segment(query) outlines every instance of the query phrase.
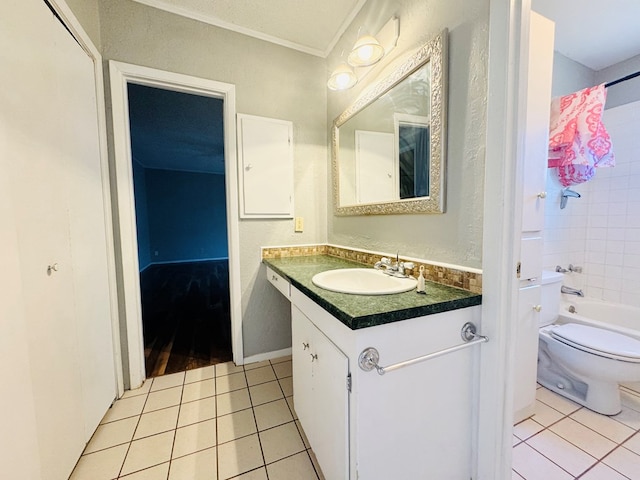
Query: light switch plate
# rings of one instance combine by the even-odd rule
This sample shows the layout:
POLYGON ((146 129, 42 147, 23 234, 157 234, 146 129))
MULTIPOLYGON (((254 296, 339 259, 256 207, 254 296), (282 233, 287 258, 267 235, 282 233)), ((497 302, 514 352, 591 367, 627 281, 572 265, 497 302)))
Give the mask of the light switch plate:
POLYGON ((295 228, 294 226, 295 232, 303 232, 304 226, 304 221, 303 217, 295 217, 295 228))

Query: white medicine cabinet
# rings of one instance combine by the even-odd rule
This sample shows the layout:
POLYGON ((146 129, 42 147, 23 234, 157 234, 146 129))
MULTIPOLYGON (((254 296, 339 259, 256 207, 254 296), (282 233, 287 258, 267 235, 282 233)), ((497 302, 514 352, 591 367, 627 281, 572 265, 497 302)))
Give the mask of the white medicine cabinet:
POLYGON ((241 218, 293 218, 293 123, 288 121, 243 114, 238 114, 237 118, 240 213, 241 218))

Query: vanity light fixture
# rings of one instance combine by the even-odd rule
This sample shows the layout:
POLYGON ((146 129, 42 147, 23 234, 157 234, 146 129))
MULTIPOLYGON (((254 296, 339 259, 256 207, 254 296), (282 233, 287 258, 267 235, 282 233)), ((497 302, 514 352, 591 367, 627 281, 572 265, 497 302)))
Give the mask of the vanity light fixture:
POLYGON ((357 82, 357 78, 354 71, 346 62, 342 62, 332 73, 327 83, 328 88, 332 90, 345 90, 354 86, 357 82))
POLYGON ((373 65, 383 58, 385 51, 379 42, 373 35, 365 34, 358 38, 348 56, 348 63, 352 66, 357 67, 361 67, 373 65))
POLYGON ((358 31, 358 38, 347 58, 347 62, 342 62, 332 73, 327 83, 328 88, 332 90, 345 90, 354 86, 359 80, 352 66, 360 68, 359 74, 362 79, 367 74, 370 69, 369 67, 382 59, 384 55, 388 53, 395 48, 399 34, 399 21, 397 17, 392 17, 378 32, 375 36, 366 33, 360 36, 360 28, 358 31))

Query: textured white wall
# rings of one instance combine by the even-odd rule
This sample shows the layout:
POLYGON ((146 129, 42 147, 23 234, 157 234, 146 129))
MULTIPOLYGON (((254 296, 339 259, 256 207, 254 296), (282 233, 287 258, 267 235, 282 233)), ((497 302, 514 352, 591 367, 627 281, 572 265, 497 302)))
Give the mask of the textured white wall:
POLYGON ((326 96, 325 61, 319 58, 182 17, 126 0, 100 0, 100 20, 104 60, 115 60, 230 83, 236 86, 236 112, 293 121, 294 126, 295 184, 295 215, 305 217, 305 233, 294 233, 293 220, 240 220, 241 279, 244 345, 245 357, 290 347, 290 317, 288 305, 277 291, 268 284, 260 256, 260 246, 326 242, 326 96))
POLYGON ((370 0, 351 24, 328 58, 327 66, 329 71, 339 63, 341 53, 350 49, 362 25, 374 33, 394 15, 400 18, 400 35, 397 47, 373 69, 363 81, 349 91, 329 93, 327 131, 334 119, 367 88, 381 79, 424 43, 432 39, 444 28, 449 28, 448 141, 446 180, 446 213, 442 215, 406 215, 338 217, 333 215, 333 200, 329 194, 328 236, 330 243, 392 253, 399 250, 400 254, 475 268, 482 267, 483 187, 486 116, 488 26, 488 1, 440 0, 429 1, 419 0, 370 0))

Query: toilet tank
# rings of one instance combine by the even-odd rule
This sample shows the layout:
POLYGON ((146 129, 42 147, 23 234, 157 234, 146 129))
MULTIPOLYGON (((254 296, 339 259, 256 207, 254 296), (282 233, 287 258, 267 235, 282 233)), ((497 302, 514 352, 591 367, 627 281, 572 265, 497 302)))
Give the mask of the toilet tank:
POLYGON ((560 311, 561 293, 562 280, 564 275, 561 273, 543 270, 541 284, 541 312, 539 320, 539 326, 546 326, 552 324, 556 319, 560 311))

